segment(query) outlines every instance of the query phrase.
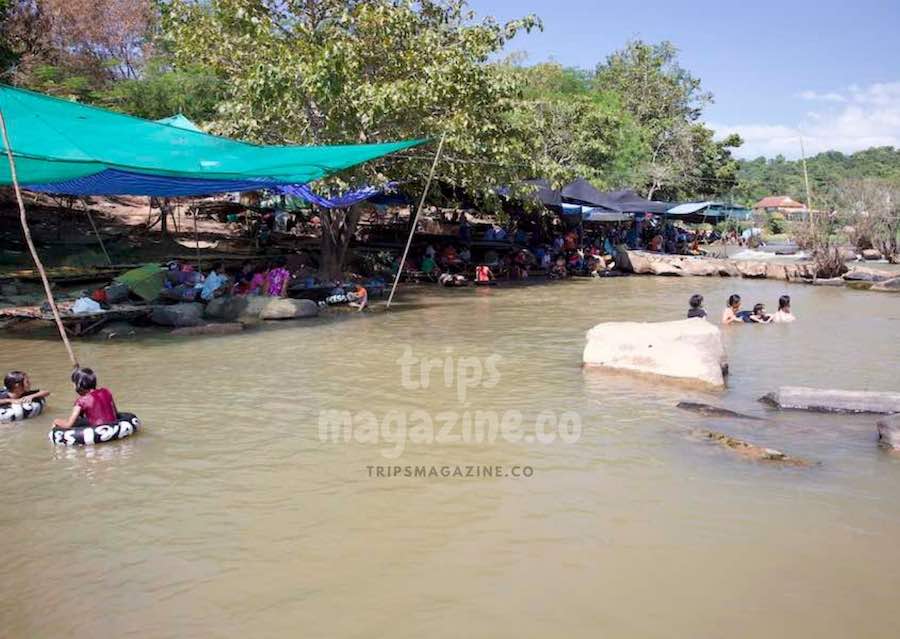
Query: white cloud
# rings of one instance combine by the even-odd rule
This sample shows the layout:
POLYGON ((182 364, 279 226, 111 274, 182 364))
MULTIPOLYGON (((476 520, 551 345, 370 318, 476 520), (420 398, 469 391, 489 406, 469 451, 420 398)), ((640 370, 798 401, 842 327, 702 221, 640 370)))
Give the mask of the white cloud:
POLYGON ((807 90, 798 94, 800 98, 806 100, 832 102, 846 102, 846 98, 842 95, 836 92, 820 93, 811 90, 807 90))
POLYGON ((799 97, 805 100, 816 100, 834 105, 806 114, 805 119, 795 126, 765 123, 724 124, 720 123, 707 123, 720 137, 737 132, 744 140, 744 144, 735 154, 741 157, 753 158, 761 155, 771 157, 780 154, 790 158, 800 157, 800 138, 802 134, 807 155, 829 150, 837 150, 849 153, 875 146, 900 146, 900 82, 873 84, 865 87, 849 86, 844 93, 819 93, 804 91, 799 97))

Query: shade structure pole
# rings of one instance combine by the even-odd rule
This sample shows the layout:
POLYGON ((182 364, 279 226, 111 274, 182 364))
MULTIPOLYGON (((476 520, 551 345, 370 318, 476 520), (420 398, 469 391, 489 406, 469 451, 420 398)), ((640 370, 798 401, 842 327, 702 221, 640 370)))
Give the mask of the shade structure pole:
POLYGON ((85 212, 99 243, 109 265, 112 265, 112 261, 110 257, 97 227, 94 221, 86 202, 82 201, 82 205, 84 206, 85 212))
POLYGON ((10 173, 18 205, 20 216, 20 221, 25 239, 33 260, 39 272, 48 302, 63 343, 73 366, 78 367, 78 361, 74 354, 59 313, 47 276, 32 239, 27 220, 25 208, 17 178, 15 161, 11 150, 6 121, 1 107, 0 109, 0 128, 10 168, 10 173))
POLYGON ((442 151, 447 133, 444 133, 441 138, 416 212, 415 216, 412 222, 411 229, 398 269, 386 306, 389 309, 391 305, 411 244, 418 220, 420 216, 436 170, 442 151))

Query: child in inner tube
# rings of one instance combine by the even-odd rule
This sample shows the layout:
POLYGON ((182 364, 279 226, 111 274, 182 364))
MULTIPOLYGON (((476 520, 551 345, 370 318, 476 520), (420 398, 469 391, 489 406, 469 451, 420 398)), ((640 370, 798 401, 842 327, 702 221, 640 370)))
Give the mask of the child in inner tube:
POLYGON ((32 402, 49 396, 50 392, 46 391, 32 390, 29 375, 22 371, 11 371, 4 377, 4 388, 0 389, 0 406, 32 402))
POLYGON ((88 426, 94 427, 105 424, 115 424, 118 420, 118 412, 112 395, 107 388, 97 388, 97 377, 92 369, 79 367, 72 372, 71 379, 78 397, 68 419, 55 419, 53 423, 54 427, 65 429, 88 426))

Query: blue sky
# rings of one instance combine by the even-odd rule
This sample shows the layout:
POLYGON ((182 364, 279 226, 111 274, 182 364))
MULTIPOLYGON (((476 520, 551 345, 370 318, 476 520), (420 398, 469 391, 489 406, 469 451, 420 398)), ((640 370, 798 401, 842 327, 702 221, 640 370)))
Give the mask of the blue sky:
POLYGON ((803 135, 808 154, 830 149, 850 152, 875 145, 900 145, 900 0, 822 0, 815 2, 800 0, 730 2, 705 0, 605 2, 590 0, 469 0, 478 15, 493 15, 502 21, 533 12, 543 18, 544 32, 518 36, 508 47, 508 52, 525 52, 529 64, 553 59, 563 65, 591 68, 631 38, 655 42, 670 39, 680 50, 681 64, 702 79, 705 88, 713 93, 716 102, 705 110, 704 120, 721 135, 735 130, 745 138, 745 146, 738 154, 743 157, 782 155, 799 157, 798 135, 803 135))

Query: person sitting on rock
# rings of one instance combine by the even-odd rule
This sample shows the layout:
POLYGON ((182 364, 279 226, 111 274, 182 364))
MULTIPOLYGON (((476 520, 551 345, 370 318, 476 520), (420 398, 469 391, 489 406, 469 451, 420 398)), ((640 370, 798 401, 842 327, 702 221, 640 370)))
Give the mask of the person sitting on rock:
POLYGON ((741 323, 744 321, 739 314, 740 314, 741 298, 739 294, 732 294, 728 299, 726 308, 724 310, 722 316, 722 324, 726 325, 730 324, 741 323))
POLYGON ((285 266, 287 262, 285 256, 278 256, 272 262, 272 267, 267 274, 263 288, 264 293, 269 296, 278 297, 285 297, 292 276, 285 266))
POLYGON ((687 318, 707 318, 707 313, 703 306, 703 296, 699 294, 693 294, 689 300, 689 309, 687 313, 687 318))
POLYGON ((50 396, 50 391, 32 391, 30 379, 27 373, 20 371, 11 371, 4 377, 4 386, 0 391, 0 406, 30 402, 50 396))
POLYGON ((215 297, 224 294, 228 289, 229 278, 226 273, 224 263, 217 263, 206 277, 200 290, 200 297, 205 303, 211 300, 215 297))
POLYGON ((779 298, 778 309, 772 317, 772 322, 777 323, 787 323, 795 321, 796 317, 791 313, 791 300, 789 295, 783 295, 779 298))

